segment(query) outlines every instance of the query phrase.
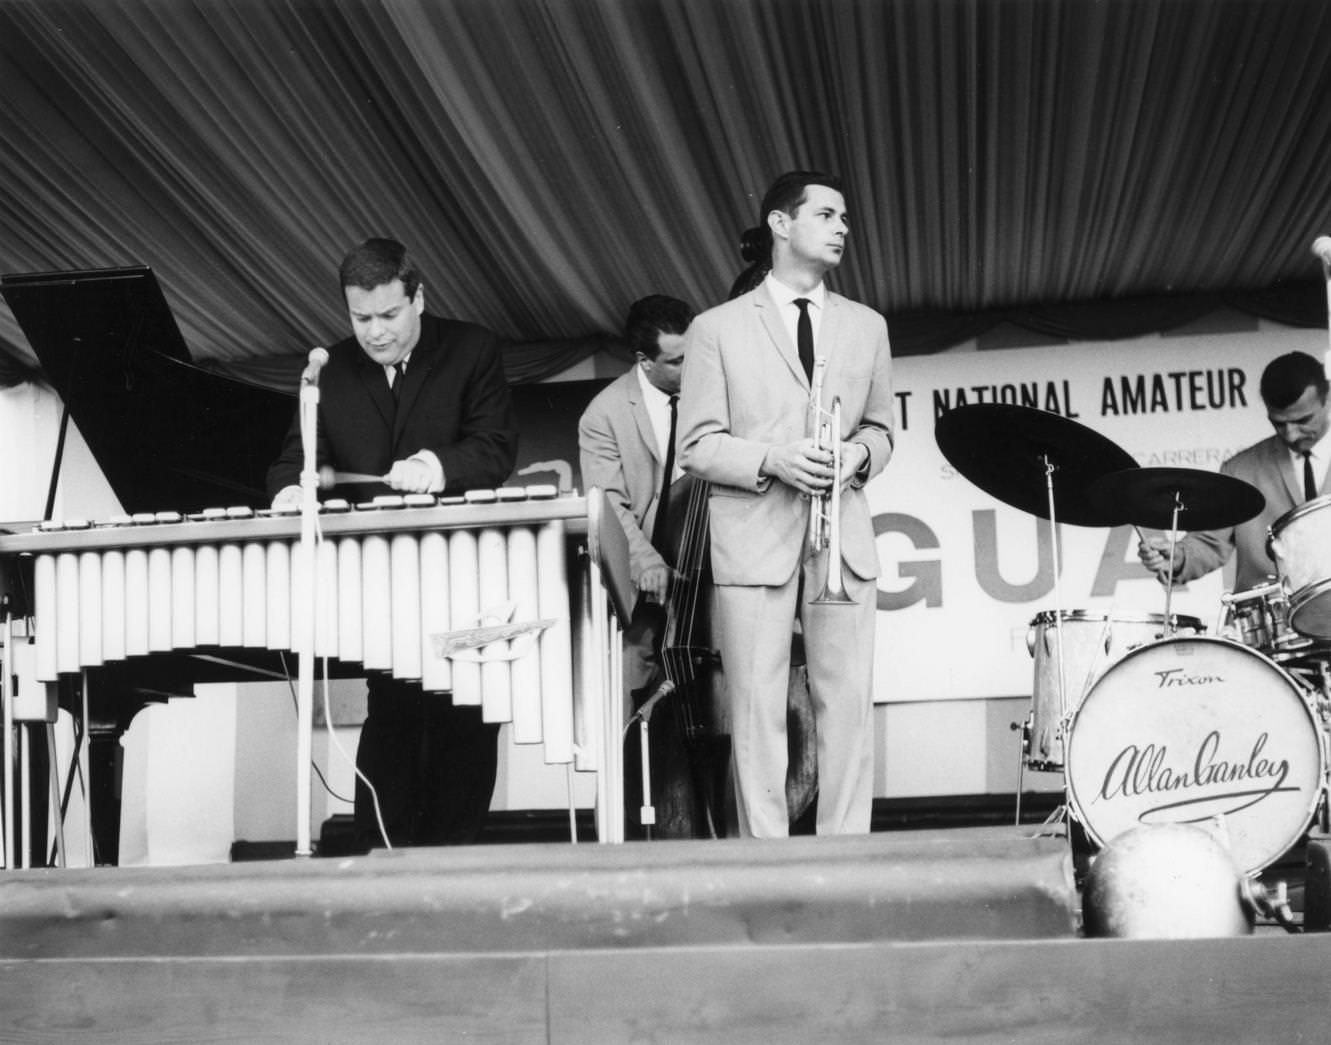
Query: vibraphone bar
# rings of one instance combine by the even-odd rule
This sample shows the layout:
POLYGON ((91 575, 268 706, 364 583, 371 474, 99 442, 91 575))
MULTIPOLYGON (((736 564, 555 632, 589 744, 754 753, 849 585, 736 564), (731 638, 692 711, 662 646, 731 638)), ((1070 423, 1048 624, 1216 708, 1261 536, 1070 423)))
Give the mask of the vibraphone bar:
POLYGON ((565 535, 569 523, 586 519, 586 498, 556 495, 553 488, 532 487, 473 492, 465 498, 392 497, 361 505, 330 501, 321 507, 314 565, 317 600, 313 617, 292 608, 307 605, 308 579, 298 513, 219 508, 187 517, 164 512, 99 523, 44 524, 30 533, 0 536, 0 554, 32 555, 37 680, 54 683, 60 675, 144 655, 232 648, 291 650, 306 649, 312 628, 314 655, 421 682, 426 691, 451 691, 455 704, 481 706, 487 722, 510 722, 516 743, 542 743, 547 763, 572 763, 577 749, 577 769, 596 770, 592 745, 575 745, 575 718, 596 718, 594 711, 574 709, 573 646, 565 535))

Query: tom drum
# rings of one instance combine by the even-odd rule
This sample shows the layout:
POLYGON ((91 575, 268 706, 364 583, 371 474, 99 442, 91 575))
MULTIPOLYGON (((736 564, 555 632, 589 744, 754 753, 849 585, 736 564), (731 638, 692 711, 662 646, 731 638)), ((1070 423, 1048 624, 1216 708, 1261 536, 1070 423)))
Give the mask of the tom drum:
MULTIPOLYGON (((1094 681, 1129 650, 1165 637, 1165 616, 1157 614, 1113 616, 1082 610, 1069 610, 1062 613, 1064 673, 1067 713, 1074 712, 1094 681)), ((1038 771, 1062 771, 1064 763, 1064 702, 1061 698, 1056 617, 1055 611, 1043 611, 1032 618, 1027 637, 1028 649, 1035 661, 1026 765, 1038 771)), ((1205 630, 1197 618, 1174 615, 1175 633, 1197 634, 1205 630)))
POLYGON ((1325 495, 1303 503, 1282 516, 1272 525, 1269 549, 1282 582, 1289 595, 1289 624, 1299 634, 1320 639, 1331 639, 1331 495, 1325 495))
POLYGON ((1217 632, 1220 637, 1232 639, 1266 655, 1288 670, 1298 673, 1317 670, 1318 665, 1331 660, 1331 642, 1309 638, 1296 632, 1289 624, 1289 602, 1283 583, 1277 580, 1253 588, 1226 594, 1222 597, 1224 611, 1217 632))

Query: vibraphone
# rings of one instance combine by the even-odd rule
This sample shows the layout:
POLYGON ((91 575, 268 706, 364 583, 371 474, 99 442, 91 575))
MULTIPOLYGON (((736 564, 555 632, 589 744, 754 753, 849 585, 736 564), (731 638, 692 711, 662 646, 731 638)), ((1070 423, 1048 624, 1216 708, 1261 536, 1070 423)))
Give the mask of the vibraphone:
POLYGON ((0 538, 0 555, 31 556, 37 681, 55 682, 63 675, 148 655, 184 652, 203 657, 224 651, 313 649, 313 656, 421 682, 425 691, 450 692, 456 705, 479 705, 486 721, 510 723, 514 742, 543 745, 545 761, 601 773, 608 746, 606 716, 618 652, 602 614, 585 605, 604 599, 582 572, 582 593, 570 590, 565 534, 588 518, 588 499, 537 487, 472 492, 464 498, 392 497, 357 506, 332 501, 321 506, 314 552, 314 612, 301 612, 312 592, 298 513, 220 508, 184 517, 168 512, 98 523, 64 522, 0 538))

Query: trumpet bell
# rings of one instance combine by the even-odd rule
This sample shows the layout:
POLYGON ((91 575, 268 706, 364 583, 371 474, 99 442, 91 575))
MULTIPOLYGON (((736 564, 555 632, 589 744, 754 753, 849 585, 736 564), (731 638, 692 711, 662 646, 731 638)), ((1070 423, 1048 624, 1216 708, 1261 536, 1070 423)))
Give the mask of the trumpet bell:
POLYGON ((830 586, 825 586, 818 596, 809 602, 813 605, 853 605, 854 601, 845 593, 844 589, 833 590, 830 586))

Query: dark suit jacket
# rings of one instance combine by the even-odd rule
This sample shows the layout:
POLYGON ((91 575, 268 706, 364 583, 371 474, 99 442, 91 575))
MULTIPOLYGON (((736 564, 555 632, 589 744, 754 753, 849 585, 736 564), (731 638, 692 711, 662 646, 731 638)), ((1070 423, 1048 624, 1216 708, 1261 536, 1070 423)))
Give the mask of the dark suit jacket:
MULTIPOLYGON (((436 453, 443 466, 447 494, 498 487, 508 478, 515 464, 518 438, 497 337, 482 327, 423 314, 420 337, 406 370, 401 401, 396 411, 383 368, 366 355, 353 336, 330 347, 328 362, 321 371, 317 453, 319 467, 329 465, 338 470, 383 475, 394 462, 426 448, 436 453)), ((303 462, 298 411, 279 454, 267 473, 268 496, 298 482, 303 462)), ((358 501, 391 491, 382 485, 338 488, 337 495, 358 501)))
POLYGON ((1235 527, 1187 534, 1179 543, 1175 557, 1182 557, 1182 565, 1176 568, 1176 577, 1183 582, 1195 579, 1223 566, 1237 550, 1237 564, 1234 590, 1241 591, 1256 587, 1277 574, 1277 566, 1268 554, 1267 542, 1270 526, 1303 501, 1302 480, 1295 472, 1284 444, 1274 435, 1242 451, 1222 464, 1221 473, 1246 481, 1257 488, 1265 498, 1265 508, 1258 516, 1235 527))

